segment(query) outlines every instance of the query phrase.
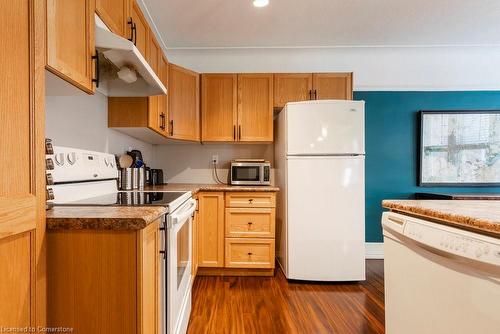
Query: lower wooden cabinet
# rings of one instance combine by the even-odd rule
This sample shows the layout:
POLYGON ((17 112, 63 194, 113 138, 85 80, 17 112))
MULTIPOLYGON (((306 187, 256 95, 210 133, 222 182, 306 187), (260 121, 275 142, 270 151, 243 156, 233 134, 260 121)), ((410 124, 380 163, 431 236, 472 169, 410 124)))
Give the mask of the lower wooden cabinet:
POLYGON ((224 192, 205 192, 198 194, 199 211, 198 212, 198 263, 199 267, 212 267, 220 268, 224 266, 224 192))
POLYGON ((275 248, 275 239, 263 239, 241 238, 227 238, 225 244, 225 267, 230 268, 274 268, 275 248))
POLYGON ((139 333, 159 333, 159 279, 160 261, 164 260, 160 253, 160 219, 140 231, 71 230, 52 230, 47 232, 48 262, 48 327, 74 327, 74 333, 112 334, 139 333))
POLYGON ((201 274, 232 275, 273 275, 275 252, 275 192, 203 192, 198 194, 199 205, 193 228, 193 254, 197 258, 193 260, 193 266, 197 263, 201 274), (252 271, 243 271, 245 268, 252 271))
POLYGON ((198 257, 199 259, 199 247, 198 243, 199 227, 199 208, 198 210, 199 205, 199 201, 197 196, 193 197, 196 199, 197 203, 197 208, 194 213, 193 217, 192 226, 192 272, 191 274, 193 277, 196 276, 198 270, 199 262, 198 257))

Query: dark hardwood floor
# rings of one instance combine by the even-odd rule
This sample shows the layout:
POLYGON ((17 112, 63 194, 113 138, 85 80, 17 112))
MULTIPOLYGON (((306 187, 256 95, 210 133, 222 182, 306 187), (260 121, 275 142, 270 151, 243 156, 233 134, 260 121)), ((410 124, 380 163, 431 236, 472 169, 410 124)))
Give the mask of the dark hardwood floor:
POLYGON ((192 312, 188 330, 190 334, 209 333, 304 333, 308 334, 325 333, 384 333, 384 293, 383 260, 367 260, 366 281, 361 283, 307 283, 287 281, 281 271, 277 268, 275 277, 197 277, 194 283, 192 312))

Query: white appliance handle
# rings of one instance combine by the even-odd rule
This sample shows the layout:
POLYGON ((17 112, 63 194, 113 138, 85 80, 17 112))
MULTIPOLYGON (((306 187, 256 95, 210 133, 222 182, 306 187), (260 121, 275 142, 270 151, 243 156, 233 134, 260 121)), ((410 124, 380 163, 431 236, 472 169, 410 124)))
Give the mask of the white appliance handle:
POLYGON ((171 220, 173 225, 177 224, 180 222, 184 221, 191 216, 194 212, 196 208, 196 200, 191 198, 187 202, 183 207, 179 209, 174 211, 171 215, 171 220))

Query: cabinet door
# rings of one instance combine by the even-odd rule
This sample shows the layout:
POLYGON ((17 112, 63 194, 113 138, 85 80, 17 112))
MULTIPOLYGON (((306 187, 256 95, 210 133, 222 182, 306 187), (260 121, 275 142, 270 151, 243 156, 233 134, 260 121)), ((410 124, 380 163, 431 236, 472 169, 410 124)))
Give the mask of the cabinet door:
POLYGON ((315 99, 320 100, 329 99, 352 100, 352 73, 320 73, 318 74, 313 74, 313 87, 315 99))
POLYGON ((208 192, 198 194, 199 204, 198 241, 198 253, 199 267, 224 267, 224 192, 208 192))
POLYGON ((71 1, 63 0, 47 0, 47 67, 50 71, 72 84, 88 93, 93 93, 95 89, 92 79, 94 74, 94 62, 91 57, 95 54, 94 45, 94 10, 93 5, 94 1, 90 0, 75 0, 71 1))
POLYGON ((283 108, 287 102, 296 102, 310 100, 312 99, 312 73, 299 73, 291 74, 283 73, 283 74, 274 74, 274 108, 283 108))
POLYGON ((199 141, 200 137, 199 130, 199 74, 171 63, 169 65, 169 130, 169 137, 176 139, 199 141))
POLYGON ((44 1, 18 0, 16 1, 3 1, 0 16, 2 24, 2 47, 0 51, 0 71, 3 79, 0 90, 0 123, 4 124, 0 144, 0 161, 4 167, 0 175, 0 324, 3 329, 45 326, 45 275, 45 263, 37 249, 45 248, 44 238, 36 239, 44 230, 45 173, 43 144, 44 136, 43 120, 44 72, 43 35, 37 29, 42 29, 45 18, 44 1))
POLYGON ((159 61, 160 61, 159 66, 159 77, 162 82, 167 88, 167 95, 162 95, 158 96, 158 108, 157 121, 159 125, 158 127, 161 134, 167 137, 168 133, 167 121, 168 119, 168 96, 169 92, 168 83, 168 61, 160 49, 161 55, 159 61))
POLYGON ((138 244, 139 256, 139 278, 138 282, 139 298, 139 323, 140 333, 159 333, 159 309, 160 297, 159 293, 160 287, 159 275, 160 265, 160 261, 164 261, 160 252, 160 229, 160 220, 156 220, 140 232, 138 244))
MULTIPOLYGON (((157 132, 161 132, 161 128, 159 128, 163 125, 163 121, 160 119, 159 102, 159 96, 149 96, 148 99, 148 126, 157 132)), ((159 69, 161 54, 161 50, 158 44, 154 35, 151 32, 148 36, 148 40, 147 55, 146 59, 148 63, 156 74, 159 75, 159 69)))
POLYGON ((140 8, 135 0, 131 0, 132 2, 130 8, 130 14, 132 22, 128 29, 133 29, 128 33, 134 43, 143 56, 146 57, 149 40, 149 27, 147 22, 142 13, 140 8))
POLYGON ((126 38, 128 38, 127 29, 127 22, 129 18, 129 0, 96 0, 95 7, 96 12, 103 21, 114 33, 126 38))
POLYGON ((202 129, 201 133, 202 137, 202 141, 236 141, 237 113, 237 74, 203 74, 201 86, 202 90, 202 97, 201 102, 202 106, 201 115, 202 129))
POLYGON ((238 74, 238 140, 245 142, 273 142, 273 74, 238 74))

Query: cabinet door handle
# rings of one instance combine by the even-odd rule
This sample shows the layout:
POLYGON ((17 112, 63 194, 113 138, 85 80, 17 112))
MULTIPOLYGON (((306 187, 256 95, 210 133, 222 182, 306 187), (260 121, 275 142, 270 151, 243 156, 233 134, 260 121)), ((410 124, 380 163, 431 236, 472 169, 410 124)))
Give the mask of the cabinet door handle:
POLYGON ((159 253, 163 255, 163 259, 166 259, 166 251, 164 250, 160 250, 159 253))
POLYGON ((165 115, 166 114, 162 113, 160 115, 160 128, 161 130, 165 130, 165 115))
POLYGON ((309 90, 309 99, 312 100, 312 90, 313 89, 309 90))
POLYGON ((100 77, 99 68, 99 59, 97 50, 95 50, 95 55, 92 56, 91 59, 94 60, 95 72, 95 78, 92 78, 92 83, 93 81, 96 85, 96 88, 100 87, 99 86, 100 77))
POLYGON ((132 20, 131 16, 127 22, 128 25, 130 25, 130 34, 131 32, 130 38, 127 39, 132 42, 133 42, 134 31, 134 27, 133 18, 132 20))
POLYGON ((238 128, 238 135, 240 141, 241 139, 241 135, 242 137, 241 131, 242 133, 241 125, 239 125, 238 128))
POLYGON ((170 135, 173 136, 174 134, 174 120, 170 120, 170 135))
POLYGON ((233 140, 236 140, 236 125, 233 125, 233 140))
POLYGON ((314 89, 314 100, 317 100, 317 91, 318 90, 314 89))
POLYGON ((254 254, 252 252, 248 252, 249 257, 250 256, 254 254))
POLYGON ((134 39, 134 45, 137 45, 137 31, 136 24, 134 21, 133 25, 134 39))

